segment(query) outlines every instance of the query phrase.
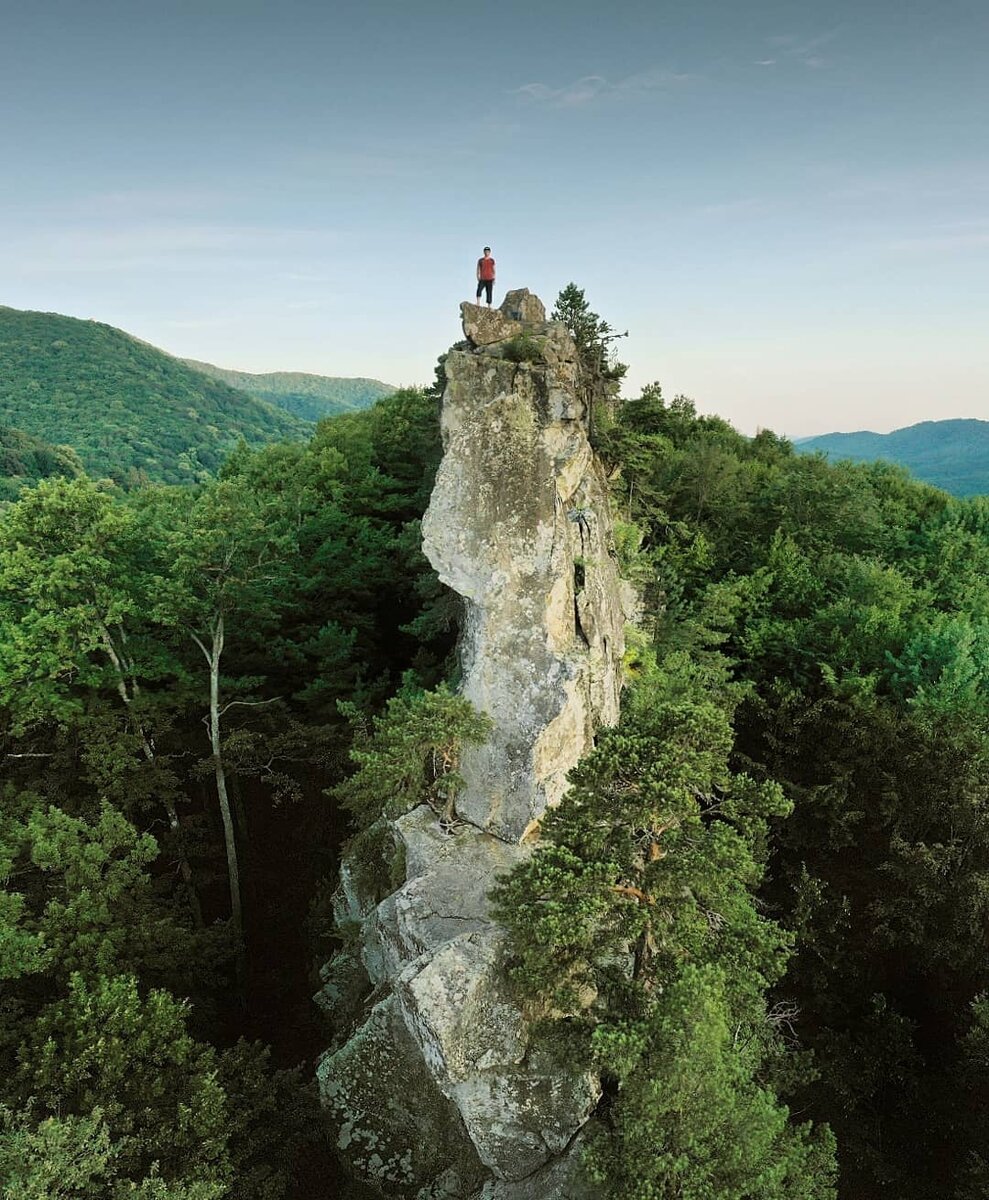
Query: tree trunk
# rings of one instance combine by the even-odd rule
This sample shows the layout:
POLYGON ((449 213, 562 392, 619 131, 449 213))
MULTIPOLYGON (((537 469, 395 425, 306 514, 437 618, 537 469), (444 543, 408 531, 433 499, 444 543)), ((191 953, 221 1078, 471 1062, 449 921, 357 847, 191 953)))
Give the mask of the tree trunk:
POLYGON ((239 777, 236 772, 231 777, 229 782, 236 828, 240 831, 240 848, 249 851, 250 845, 248 821, 239 777))
MULTIPOLYGON (((177 808, 171 796, 165 795, 163 801, 171 830, 175 839, 180 871, 188 896, 191 911, 196 928, 202 929, 204 925, 200 901, 195 887, 192 870, 181 841, 180 821, 177 808)), ((116 675, 118 692, 130 715, 133 698, 127 687, 124 671, 123 656, 117 652, 108 629, 104 626, 101 631, 104 647, 116 675)), ((135 722, 141 740, 143 752, 148 762, 155 762, 155 753, 152 744, 140 722, 135 722)), ((136 682, 132 682, 133 690, 137 690, 136 682)))
MULTIPOLYGON (((221 750, 221 739, 219 693, 219 673, 224 641, 224 619, 220 614, 214 622, 212 642, 209 657, 210 680, 209 727, 216 786, 223 825, 228 869, 231 909, 231 919, 235 936, 240 947, 242 943, 243 924, 238 859, 235 832, 221 750)), ((238 955, 243 954, 239 947, 238 955)))

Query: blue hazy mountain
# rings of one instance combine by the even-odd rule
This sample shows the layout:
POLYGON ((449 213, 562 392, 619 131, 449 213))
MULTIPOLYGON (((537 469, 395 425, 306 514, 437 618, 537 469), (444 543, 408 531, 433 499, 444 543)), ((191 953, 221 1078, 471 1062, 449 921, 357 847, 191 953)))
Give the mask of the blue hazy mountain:
POLYGON ((960 497, 989 493, 989 421, 974 419, 947 419, 938 421, 926 421, 884 434, 867 431, 827 434, 798 440, 794 443, 797 451, 803 453, 822 452, 831 460, 849 459, 855 461, 885 460, 905 466, 918 479, 934 485, 960 497))

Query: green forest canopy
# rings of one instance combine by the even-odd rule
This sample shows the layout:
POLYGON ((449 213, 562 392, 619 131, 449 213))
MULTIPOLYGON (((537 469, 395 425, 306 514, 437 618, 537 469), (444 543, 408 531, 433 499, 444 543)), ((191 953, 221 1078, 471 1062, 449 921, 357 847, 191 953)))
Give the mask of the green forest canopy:
POLYGON ((310 998, 315 986, 305 961, 329 956, 324 879, 331 879, 343 823, 322 792, 341 777, 350 735, 337 701, 376 712, 412 668, 423 683, 438 683, 452 645, 454 611, 421 555, 417 527, 440 451, 435 397, 399 392, 371 411, 323 423, 310 442, 237 449, 218 478, 198 488, 155 485, 127 492, 87 478, 43 482, 0 514, 0 969, 0 1175, 5 1196, 36 1200, 141 1196, 146 1200, 259 1200, 322 1195, 332 1174, 310 1075, 278 1069, 254 1035, 258 1012, 279 1012, 279 1065, 289 1066, 325 1044, 310 998), (214 784, 219 764, 229 784, 243 897, 246 957, 228 917, 228 858, 214 784), (221 743, 215 762, 202 724, 212 711, 208 667, 198 642, 208 643, 222 620, 221 743))
POLYGON ((833 433, 798 440, 794 447, 801 453, 823 453, 832 461, 843 459, 859 462, 882 460, 896 463, 909 469, 914 477, 961 497, 989 494, 989 422, 975 419, 948 419, 924 422, 883 434, 864 431, 852 433, 833 433))
POLYGON ((49 313, 26 312, 0 306, 0 425, 8 425, 53 444, 72 446, 91 475, 130 485, 144 481, 178 483, 200 482, 213 472, 242 437, 250 445, 307 435, 309 424, 191 369, 178 360, 110 326, 49 313))
POLYGON ((222 368, 198 360, 184 359, 186 365, 243 392, 305 420, 316 422, 324 417, 366 408, 397 389, 376 379, 332 377, 296 372, 278 372, 258 374, 222 368))
POLYGON ((53 446, 39 438, 10 427, 0 426, 0 502, 15 498, 24 487, 54 476, 75 477, 83 473, 83 466, 78 456, 72 448, 67 446, 53 446))
MULTIPOLYGON (((989 1095, 989 500, 956 500, 885 464, 829 464, 764 431, 752 440, 652 385, 597 436, 612 473, 619 552, 646 605, 621 726, 586 760, 531 866, 508 882, 516 983, 535 1003, 588 978, 605 1004, 594 1019, 549 1031, 565 1054, 587 1056, 606 1070, 606 1098, 588 1160, 604 1196, 802 1199, 828 1195, 833 1135, 841 1200, 976 1200, 989 1193, 984 1135, 989 1095), (615 971, 614 948, 625 940, 638 946, 632 976, 615 971), (545 900, 563 885, 567 903, 546 915, 545 900)), ((419 553, 418 528, 439 454, 436 395, 404 390, 367 410, 322 422, 310 441, 238 448, 214 483, 122 491, 81 478, 43 481, 0 514, 0 751, 5 763, 0 829, 0 1172, 14 1196, 272 1200, 321 1194, 313 1172, 323 1154, 308 1076, 276 1071, 266 1047, 238 1039, 266 970, 306 1008, 313 981, 292 973, 287 954, 308 952, 268 927, 274 908, 298 914, 312 901, 309 956, 319 962, 334 943, 325 903, 346 818, 323 791, 344 782, 353 727, 339 711, 414 720, 414 703, 386 709, 388 697, 436 687, 449 675, 457 609, 419 553), (245 901, 246 978, 238 978, 213 758, 221 757, 231 791, 245 901), (221 751, 213 757, 202 725, 211 703, 201 637, 224 616, 221 751), (221 590, 213 586, 218 561, 233 566, 221 590)), ((292 1062, 279 1021, 267 1024, 278 1067, 292 1062)))

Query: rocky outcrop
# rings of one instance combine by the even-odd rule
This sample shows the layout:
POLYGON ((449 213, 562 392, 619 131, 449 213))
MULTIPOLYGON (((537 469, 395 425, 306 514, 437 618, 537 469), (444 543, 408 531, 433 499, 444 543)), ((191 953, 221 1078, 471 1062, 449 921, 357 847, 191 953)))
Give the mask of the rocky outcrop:
POLYGON ((473 824, 515 841, 525 837, 544 810, 562 797, 568 771, 591 744, 595 727, 617 721, 624 622, 620 585, 611 545, 612 530, 606 481, 589 445, 576 347, 563 325, 543 319, 542 305, 527 293, 510 293, 500 313, 464 304, 464 328, 471 342, 491 336, 497 324, 504 339, 449 352, 445 364, 447 379, 442 418, 445 451, 423 526, 423 549, 443 581, 465 598, 463 693, 495 722, 489 742, 466 753, 461 770, 468 784, 458 809, 473 824), (505 314, 525 313, 526 321, 505 314))
POLYGON ((493 721, 487 743, 463 754, 457 825, 445 831, 425 805, 393 822, 405 874, 403 886, 375 905, 345 863, 338 898, 338 922, 352 932, 350 947, 328 968, 320 1000, 337 1013, 348 1005, 355 1014, 350 1035, 319 1064, 320 1089, 338 1147, 356 1173, 391 1197, 517 1200, 571 1197, 575 1142, 599 1098, 599 1082, 591 1075, 566 1070, 545 1056, 503 981, 504 935, 490 917, 489 894, 495 881, 530 853, 541 815, 564 795, 567 773, 590 747, 596 728, 617 721, 624 622, 605 478, 588 441, 585 390, 574 343, 563 325, 547 320, 540 300, 523 290, 509 294, 500 310, 462 305, 466 341, 447 355, 443 416, 444 455, 423 527, 423 548, 442 579, 464 598, 461 650, 464 694, 493 721))
POLYGON ((388 1196, 416 1196, 425 1182, 442 1177, 457 1178, 459 1190, 451 1194, 467 1197, 491 1175, 484 1169, 453 1104, 441 1094, 407 1026, 397 998, 393 993, 373 1006, 362 1023, 339 1051, 323 1059, 316 1070, 322 1102, 335 1135, 336 1146, 358 1176, 388 1196))

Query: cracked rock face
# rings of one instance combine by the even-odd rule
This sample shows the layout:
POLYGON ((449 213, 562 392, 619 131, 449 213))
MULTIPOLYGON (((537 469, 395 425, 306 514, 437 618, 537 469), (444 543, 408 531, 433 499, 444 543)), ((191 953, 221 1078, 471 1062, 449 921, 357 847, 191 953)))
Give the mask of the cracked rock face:
POLYGON ((612 527, 606 480, 588 442, 575 345, 559 322, 513 320, 505 313, 542 315, 542 303, 522 292, 509 294, 500 313, 464 304, 464 329, 470 339, 490 337, 492 324, 502 323, 503 340, 449 352, 442 420, 445 451, 423 526, 423 550, 443 581, 465 598, 466 617, 462 640, 465 696, 494 720, 490 741, 465 752, 460 770, 468 785, 457 806, 464 818, 506 840, 521 840, 565 790, 567 773, 591 745, 595 728, 617 722, 625 619, 612 543, 612 527), (514 362, 507 354, 527 353, 534 361, 514 362), (521 350, 516 327, 528 338, 521 350))
POLYGON ((454 1107, 440 1092, 407 1029, 396 999, 393 994, 373 1007, 362 1025, 337 1054, 323 1059, 316 1070, 322 1102, 334 1133, 336 1147, 350 1163, 355 1173, 387 1196, 415 1196, 423 1182, 451 1169, 467 1186, 480 1186, 487 1176, 454 1107))
POLYGON ((588 1117, 601 1093, 596 1077, 565 1072, 531 1047, 528 1028, 516 1004, 506 990, 499 970, 503 933, 489 925, 486 929, 462 935, 446 944, 424 967, 414 962, 397 981, 399 1001, 434 1076, 457 1108, 482 1163, 499 1178, 517 1180, 530 1175, 560 1153, 588 1117))
POLYGON ((319 1063, 318 1076, 323 1103, 339 1149, 356 1174, 388 1196, 412 1200, 568 1200, 579 1195, 573 1178, 581 1131, 601 1095, 596 1077, 565 1069, 545 1057, 504 981, 504 934, 491 920, 489 894, 496 880, 530 855, 540 815, 563 797, 567 773, 590 747, 596 728, 617 721, 625 613, 614 556, 606 480, 590 446, 576 349, 564 326, 546 320, 542 302, 524 290, 510 293, 499 311, 462 305, 468 348, 449 352, 443 408, 444 456, 423 526, 424 550, 443 580, 465 599, 461 646, 464 694, 493 720, 490 740, 464 754, 459 768, 468 786, 458 798, 459 824, 451 834, 442 830, 426 805, 394 821, 392 831, 404 854, 405 883, 379 903, 363 894, 355 873, 344 863, 337 899, 337 920, 357 932, 326 970, 318 1003, 351 1014, 351 1034, 319 1063))

